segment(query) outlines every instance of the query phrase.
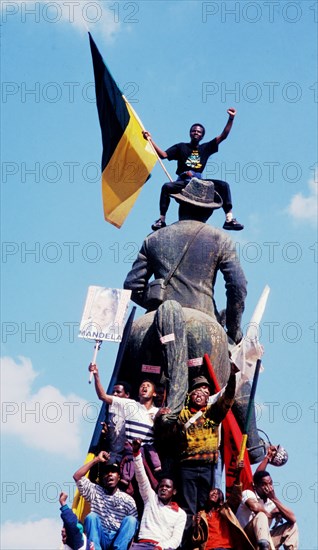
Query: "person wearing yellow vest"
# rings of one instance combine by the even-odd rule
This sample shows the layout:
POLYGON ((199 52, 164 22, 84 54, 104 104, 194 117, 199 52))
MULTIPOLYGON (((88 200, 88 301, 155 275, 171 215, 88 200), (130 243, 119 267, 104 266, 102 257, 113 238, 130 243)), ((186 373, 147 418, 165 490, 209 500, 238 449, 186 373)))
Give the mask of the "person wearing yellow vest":
POLYGON ((219 426, 234 402, 235 390, 235 373, 237 369, 233 363, 227 384, 212 404, 208 403, 212 390, 208 380, 202 375, 193 380, 185 405, 178 416, 178 423, 181 430, 180 467, 180 481, 182 493, 181 505, 187 514, 187 523, 184 535, 185 548, 190 538, 190 531, 193 515, 204 508, 207 499, 211 488, 214 484, 214 471, 216 462, 218 458, 219 436, 219 426))

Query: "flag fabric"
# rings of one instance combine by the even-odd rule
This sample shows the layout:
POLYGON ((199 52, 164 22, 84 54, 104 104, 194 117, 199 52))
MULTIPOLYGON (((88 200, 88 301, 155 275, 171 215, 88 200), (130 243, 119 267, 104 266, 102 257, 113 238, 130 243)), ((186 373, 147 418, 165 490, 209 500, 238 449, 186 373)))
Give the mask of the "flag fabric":
MULTIPOLYGON (((223 434, 223 454, 226 479, 226 493, 229 494, 233 485, 236 475, 236 470, 237 460, 241 446, 242 438, 242 433, 232 411, 230 409, 222 422, 223 434)), ((250 489, 252 484, 252 478, 253 476, 247 451, 245 449, 244 460, 244 469, 242 470, 240 478, 244 489, 250 489)), ((206 353, 204 358, 208 373, 213 383, 216 392, 220 392, 220 386, 209 357, 206 353)))
POLYGON ((143 185, 147 180, 158 158, 148 141, 144 139, 142 133, 143 127, 136 113, 122 94, 106 66, 100 53, 92 37, 89 32, 90 44, 94 69, 96 100, 102 136, 103 149, 102 158, 102 191, 104 214, 105 220, 120 228, 134 204, 143 185))

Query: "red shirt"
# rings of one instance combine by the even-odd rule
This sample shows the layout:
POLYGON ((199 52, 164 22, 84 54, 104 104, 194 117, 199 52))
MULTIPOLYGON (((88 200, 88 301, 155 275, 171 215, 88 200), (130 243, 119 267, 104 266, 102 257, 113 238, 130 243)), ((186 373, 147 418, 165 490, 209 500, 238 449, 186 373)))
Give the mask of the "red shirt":
POLYGON ((221 515, 219 511, 212 511, 207 514, 209 533, 206 547, 207 550, 215 548, 232 548, 231 537, 229 525, 229 521, 221 515))

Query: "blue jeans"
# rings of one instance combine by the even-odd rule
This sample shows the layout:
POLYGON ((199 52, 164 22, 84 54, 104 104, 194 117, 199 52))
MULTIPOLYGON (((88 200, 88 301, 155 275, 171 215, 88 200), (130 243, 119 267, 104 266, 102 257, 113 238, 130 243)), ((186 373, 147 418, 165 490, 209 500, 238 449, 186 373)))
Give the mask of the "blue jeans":
POLYGON ((95 550, 107 550, 112 547, 115 550, 126 550, 136 532, 138 527, 138 520, 132 516, 126 516, 123 520, 118 531, 106 531, 102 526, 100 517, 96 513, 92 512, 86 516, 84 523, 84 530, 89 540, 94 542, 95 550))

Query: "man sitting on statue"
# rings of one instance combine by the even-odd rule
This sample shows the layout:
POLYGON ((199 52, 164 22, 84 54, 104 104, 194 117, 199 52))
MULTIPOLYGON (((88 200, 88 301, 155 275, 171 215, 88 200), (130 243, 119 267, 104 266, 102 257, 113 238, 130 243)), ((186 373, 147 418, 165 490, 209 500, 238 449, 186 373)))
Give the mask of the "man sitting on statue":
MULTIPOLYGON (((143 134, 145 138, 152 141, 153 146, 161 159, 176 160, 178 164, 176 172, 178 176, 177 181, 165 183, 162 187, 160 198, 160 218, 153 223, 152 228, 155 231, 166 226, 166 215, 170 202, 170 196, 181 191, 189 182, 192 177, 201 178, 207 162, 210 156, 217 152, 220 143, 224 141, 230 133, 236 113, 235 108, 229 108, 227 111, 229 118, 225 127, 221 133, 211 141, 201 144, 200 143, 205 134, 205 129, 203 125, 198 123, 192 124, 190 131, 190 143, 179 143, 169 147, 165 152, 151 140, 151 136, 146 130, 143 134)), ((245 227, 233 217, 232 208, 232 201, 230 187, 227 182, 213 179, 216 190, 222 198, 223 204, 223 208, 226 218, 222 229, 239 231, 245 227)))

